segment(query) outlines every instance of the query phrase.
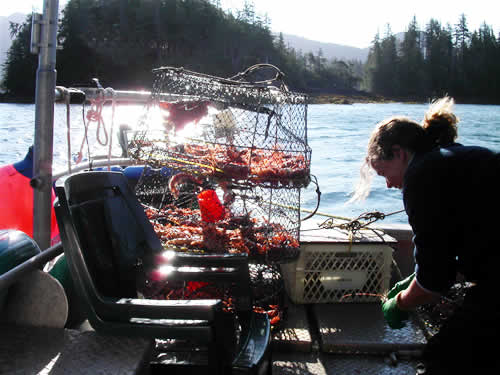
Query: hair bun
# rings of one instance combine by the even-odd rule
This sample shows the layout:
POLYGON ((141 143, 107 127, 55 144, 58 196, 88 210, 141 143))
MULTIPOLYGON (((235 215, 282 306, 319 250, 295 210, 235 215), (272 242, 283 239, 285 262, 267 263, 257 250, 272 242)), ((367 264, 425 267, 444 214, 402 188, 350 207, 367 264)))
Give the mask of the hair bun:
POLYGON ((452 112, 454 103, 453 98, 448 97, 444 97, 433 102, 424 117, 422 125, 430 142, 434 145, 441 146, 442 147, 454 143, 458 135, 458 132, 456 124, 459 122, 459 118, 452 112))

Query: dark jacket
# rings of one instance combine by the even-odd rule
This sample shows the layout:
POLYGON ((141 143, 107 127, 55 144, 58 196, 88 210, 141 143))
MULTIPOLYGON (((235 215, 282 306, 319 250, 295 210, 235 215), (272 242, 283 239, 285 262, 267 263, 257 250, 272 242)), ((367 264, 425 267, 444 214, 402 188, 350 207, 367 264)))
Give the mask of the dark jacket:
POLYGON ((416 272, 416 277, 420 286, 429 291, 443 293, 455 282, 457 272, 463 273, 467 280, 486 285, 494 280, 500 263, 500 243, 497 238, 500 227, 500 187, 498 183, 500 175, 500 159, 498 154, 482 147, 466 146, 453 144, 447 147, 415 155, 406 170, 403 186, 403 196, 405 208, 414 233, 416 272))

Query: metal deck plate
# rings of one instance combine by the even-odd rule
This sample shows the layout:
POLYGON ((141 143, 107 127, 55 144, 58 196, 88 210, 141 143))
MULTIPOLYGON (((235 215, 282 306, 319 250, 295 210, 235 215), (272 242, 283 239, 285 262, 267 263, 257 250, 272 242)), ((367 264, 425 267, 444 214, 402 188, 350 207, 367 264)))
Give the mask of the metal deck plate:
POLYGON ((287 303, 287 317, 283 327, 277 332, 273 334, 272 341, 273 349, 279 351, 286 351, 309 352, 311 351, 312 343, 312 339, 309 330, 309 325, 306 312, 304 305, 298 305, 291 303, 287 303))
POLYGON ((291 352, 287 353, 273 353, 273 361, 272 374, 283 375, 306 375, 310 374, 319 375, 326 375, 328 374, 324 365, 320 359, 318 353, 298 353, 291 352))
POLYGON ((410 319, 405 328, 397 330, 389 328, 384 320, 380 304, 374 303, 347 303, 343 304, 317 304, 312 307, 319 327, 321 351, 332 353, 386 353, 401 350, 409 350, 422 349, 426 342, 425 336, 416 323, 410 319))
POLYGON ((273 374, 286 375, 391 375, 415 375, 417 368, 418 361, 413 361, 402 360, 395 363, 389 363, 386 357, 381 356, 355 355, 343 355, 320 353, 277 353, 273 355, 273 374))
POLYGON ((0 344, 0 374, 25 375, 23 374, 56 375, 84 375, 88 374, 127 375, 139 374, 149 366, 149 359, 151 348, 151 340, 101 335, 93 331, 82 332, 64 329, 21 327, 1 325, 0 344))

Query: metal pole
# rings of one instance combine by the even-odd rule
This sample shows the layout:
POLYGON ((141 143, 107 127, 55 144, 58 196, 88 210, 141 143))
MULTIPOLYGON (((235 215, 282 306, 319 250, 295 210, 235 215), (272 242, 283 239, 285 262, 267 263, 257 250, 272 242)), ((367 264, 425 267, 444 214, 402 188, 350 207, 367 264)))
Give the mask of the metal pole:
MULTIPOLYGON (((103 88, 76 87, 71 89, 80 91, 84 93, 87 100, 89 100, 98 98, 108 100, 114 100, 118 102, 147 103, 151 100, 151 92, 145 91, 137 91, 115 90, 109 87, 105 89, 103 88)), ((185 97, 181 95, 163 93, 158 95, 160 100, 171 101, 175 101, 185 99, 185 97)), ((191 100, 196 100, 197 98, 193 96, 189 96, 191 100)))
POLYGON ((21 280, 26 274, 34 270, 40 269, 44 267, 46 263, 53 259, 57 256, 63 253, 63 248, 61 243, 58 243, 33 257, 18 265, 0 276, 0 292, 2 289, 4 290, 14 283, 21 280))
POLYGON ((37 71, 35 101, 35 139, 32 187, 34 188, 33 236, 39 247, 43 250, 50 246, 52 177, 53 137, 54 109, 56 78, 56 52, 59 0, 44 0, 43 13, 40 23, 39 65, 37 71))

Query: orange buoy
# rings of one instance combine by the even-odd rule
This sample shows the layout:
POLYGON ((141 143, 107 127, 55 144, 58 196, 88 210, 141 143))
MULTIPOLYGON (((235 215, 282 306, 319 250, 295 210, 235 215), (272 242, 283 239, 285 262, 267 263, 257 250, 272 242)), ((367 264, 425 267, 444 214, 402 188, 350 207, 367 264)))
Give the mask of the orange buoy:
MULTIPOLYGON (((31 147, 30 151, 23 162, 0 167, 0 229, 13 229, 21 231, 27 234, 28 236, 33 237, 33 189, 30 185, 30 181, 32 172, 31 170, 16 169, 15 165, 30 165, 26 162, 31 158, 31 147)), ((51 213, 51 243, 54 244, 59 241, 59 232, 53 207, 51 213)), ((52 202, 55 198, 55 194, 52 190, 52 202)))

